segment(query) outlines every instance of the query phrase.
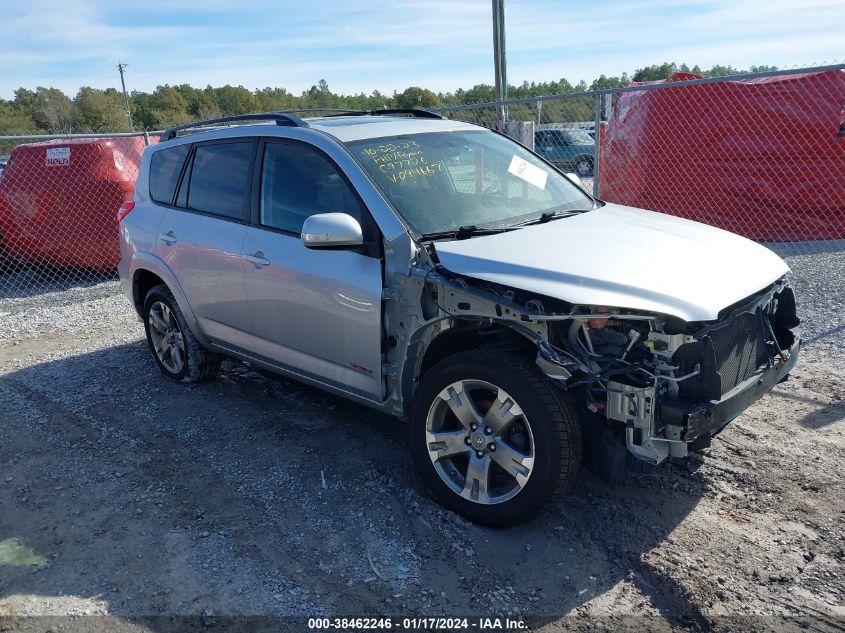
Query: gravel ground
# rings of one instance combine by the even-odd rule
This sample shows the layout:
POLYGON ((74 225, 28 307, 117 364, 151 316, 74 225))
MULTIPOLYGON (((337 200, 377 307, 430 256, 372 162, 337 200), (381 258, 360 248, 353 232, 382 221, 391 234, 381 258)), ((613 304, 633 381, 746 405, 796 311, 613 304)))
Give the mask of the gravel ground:
MULTIPOLYGON (((803 618, 811 630, 842 630, 845 624, 845 385, 842 370, 845 259, 841 245, 814 254, 782 252, 793 265, 809 344, 791 377, 729 426, 706 453, 610 487, 583 470, 574 491, 529 524, 505 530, 478 527, 440 508, 427 494, 414 473, 399 422, 297 383, 266 378, 242 363, 226 362, 218 380, 195 386, 174 385, 159 377, 143 341, 143 330, 113 279, 82 285, 64 279, 0 298, 0 630, 65 630, 152 631, 224 628, 230 616, 258 616, 249 631, 288 615, 468 615, 526 617, 537 630, 592 630, 597 622, 609 630, 660 630, 685 627, 759 631, 795 624, 774 617, 803 618)), ((295 630, 297 620, 275 630, 295 630)))
POLYGON ((845 371, 845 288, 845 240, 833 240, 821 242, 803 242, 769 246, 786 260, 793 272, 793 281, 799 303, 800 315, 803 321, 803 341, 816 354, 825 358, 841 371, 845 371))

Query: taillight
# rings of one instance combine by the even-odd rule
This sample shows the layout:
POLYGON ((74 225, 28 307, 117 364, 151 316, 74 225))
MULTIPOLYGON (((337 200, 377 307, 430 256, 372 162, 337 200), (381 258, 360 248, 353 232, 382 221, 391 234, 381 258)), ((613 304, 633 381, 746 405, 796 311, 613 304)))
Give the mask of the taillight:
POLYGON ((134 209, 135 205, 134 201, 126 201, 120 208, 117 214, 117 221, 120 222, 134 209))

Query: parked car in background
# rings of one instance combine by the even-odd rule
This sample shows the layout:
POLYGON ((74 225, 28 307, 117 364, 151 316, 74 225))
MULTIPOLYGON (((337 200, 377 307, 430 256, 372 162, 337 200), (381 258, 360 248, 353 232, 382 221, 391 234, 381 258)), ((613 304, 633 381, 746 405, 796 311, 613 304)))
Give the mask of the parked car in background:
POLYGON ((556 167, 565 170, 573 170, 579 178, 586 178, 593 175, 593 170, 596 142, 583 128, 577 127, 541 130, 534 131, 534 151, 556 167))
POLYGON ((131 199, 145 142, 140 136, 105 139, 70 139, 19 145, 13 149, 10 160, 0 180, 0 244, 10 256, 26 261, 57 266, 89 267, 101 271, 115 268, 119 259, 116 210, 125 200, 131 199))
MULTIPOLYGON (((145 152, 134 197, 120 209, 121 283, 144 324, 150 353, 164 377, 188 383, 213 377, 225 355, 302 381, 407 420, 411 453, 422 479, 445 506, 477 522, 501 525, 526 519, 575 482, 583 450, 597 459, 633 458, 652 465, 708 446, 713 436, 790 372, 799 350, 799 322, 786 264, 769 249, 730 233, 690 221, 597 200, 523 146, 489 130, 421 111, 382 112, 303 119, 288 113, 244 115, 175 128, 145 152), (184 129, 264 119, 274 124, 242 125, 178 136, 184 129)), ((355 459, 354 452, 325 459, 355 459)))

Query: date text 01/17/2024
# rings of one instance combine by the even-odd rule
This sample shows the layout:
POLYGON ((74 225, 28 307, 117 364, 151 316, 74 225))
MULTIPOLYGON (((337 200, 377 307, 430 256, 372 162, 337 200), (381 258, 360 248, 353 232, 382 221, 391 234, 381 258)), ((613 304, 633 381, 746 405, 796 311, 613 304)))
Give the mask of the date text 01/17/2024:
POLYGON ((487 631, 510 631, 527 630, 527 625, 523 620, 517 619, 494 617, 478 617, 472 618, 450 617, 406 617, 398 618, 384 617, 368 618, 364 617, 356 618, 308 618, 308 629, 319 630, 397 630, 413 631, 417 630, 450 631, 482 630, 487 631))

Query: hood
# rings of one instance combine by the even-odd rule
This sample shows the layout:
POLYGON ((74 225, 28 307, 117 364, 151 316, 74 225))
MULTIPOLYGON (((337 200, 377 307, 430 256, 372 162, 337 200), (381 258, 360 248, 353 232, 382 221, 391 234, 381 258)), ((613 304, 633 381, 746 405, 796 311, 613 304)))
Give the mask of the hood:
POLYGON ((783 260, 767 248, 740 236, 696 222, 659 213, 607 203, 601 208, 582 214, 508 232, 464 240, 435 243, 435 249, 442 265, 452 272, 567 301, 574 304, 617 307, 672 315, 687 321, 717 320, 720 310, 762 289, 787 273, 789 269, 783 260))

